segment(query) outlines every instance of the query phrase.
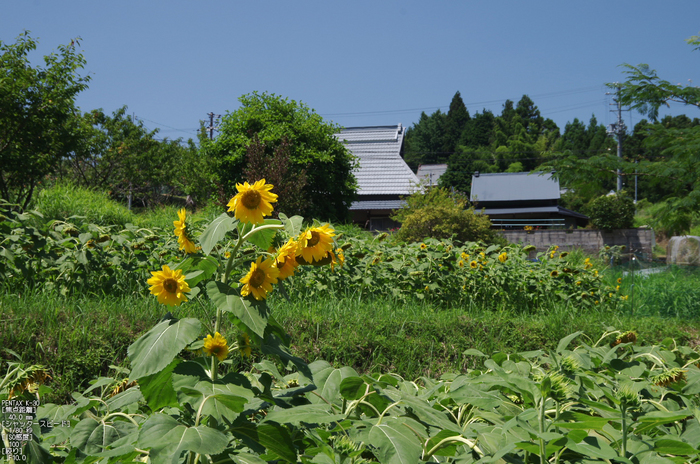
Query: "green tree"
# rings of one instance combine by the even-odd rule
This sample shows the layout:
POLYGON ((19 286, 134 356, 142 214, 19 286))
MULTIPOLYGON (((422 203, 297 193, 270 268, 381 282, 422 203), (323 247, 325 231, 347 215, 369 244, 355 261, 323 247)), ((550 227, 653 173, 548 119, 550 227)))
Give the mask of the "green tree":
POLYGON ((228 195, 234 196, 236 183, 258 179, 245 179, 243 173, 248 161, 248 150, 252 141, 257 139, 264 146, 265 156, 272 158, 275 152, 285 139, 289 144, 289 176, 297 176, 306 169, 306 184, 303 190, 306 206, 305 211, 289 212, 323 220, 342 221, 348 219, 350 203, 356 198, 357 183, 352 173, 358 162, 336 136, 340 129, 337 125, 325 121, 304 103, 291 100, 272 94, 255 92, 239 98, 241 105, 237 111, 227 113, 222 119, 218 136, 214 141, 202 140, 200 150, 202 155, 216 161, 219 180, 228 195))
POLYGON ((587 213, 595 227, 606 230, 633 228, 635 209, 633 200, 623 191, 617 194, 601 196, 591 201, 586 209, 587 213))
POLYGON ((442 147, 442 151, 448 156, 455 151, 460 140, 466 125, 470 119, 470 116, 466 106, 464 103, 459 91, 453 96, 445 121, 444 138, 442 147))
MULTIPOLYGON (((654 178, 667 187, 663 200, 667 205, 658 219, 660 227, 677 230, 673 224, 688 223, 678 219, 695 214, 700 207, 700 154, 700 125, 682 125, 678 127, 656 123, 660 107, 671 102, 678 102, 700 109, 700 88, 689 85, 674 84, 660 78, 646 63, 635 66, 624 64, 627 79, 622 83, 608 84, 617 91, 617 97, 622 105, 635 109, 649 116, 653 123, 643 126, 643 147, 658 155, 651 158, 640 156, 636 153, 625 153, 625 157, 620 159, 612 152, 604 151, 586 159, 581 159, 569 154, 561 157, 550 164, 560 177, 575 173, 576 178, 593 182, 604 177, 614 177, 619 169, 625 179, 632 179, 636 174, 641 179, 647 177, 654 178)), ((687 40, 691 45, 700 46, 700 40, 695 36, 687 40)))
POLYGON ((195 196, 204 196, 213 184, 211 170, 205 163, 206 159, 198 158, 196 147, 192 141, 183 147, 181 140, 157 139, 158 130, 148 130, 143 123, 126 114, 127 110, 126 105, 109 115, 99 109, 83 114, 80 123, 81 141, 69 158, 67 175, 79 185, 90 188, 109 190, 113 196, 124 198, 129 196, 145 205, 160 203, 166 194, 182 193, 195 196))
POLYGON ((422 112, 418 123, 407 129, 404 143, 405 161, 415 172, 420 164, 432 164, 441 163, 446 160, 448 155, 443 150, 445 131, 446 114, 441 112, 439 109, 429 116, 424 112, 422 112))
POLYGON ((79 140, 76 129, 76 116, 75 99, 78 93, 87 88, 89 77, 77 74, 85 63, 84 57, 74 49, 78 43, 74 40, 68 46, 59 46, 57 52, 44 57, 44 65, 33 67, 28 56, 31 51, 36 49, 36 42, 26 32, 19 36, 14 44, 0 43, 0 198, 26 209, 38 183, 47 175, 55 172, 61 161, 75 149, 79 140))
POLYGON ((428 237, 441 239, 452 238, 463 242, 470 241, 479 241, 502 244, 506 242, 491 229, 491 223, 487 216, 475 212, 473 207, 468 207, 468 202, 466 197, 458 193, 452 193, 447 189, 438 187, 415 193, 406 198, 407 205, 396 212, 392 218, 402 224, 396 237, 400 240, 409 242, 422 240, 428 237))

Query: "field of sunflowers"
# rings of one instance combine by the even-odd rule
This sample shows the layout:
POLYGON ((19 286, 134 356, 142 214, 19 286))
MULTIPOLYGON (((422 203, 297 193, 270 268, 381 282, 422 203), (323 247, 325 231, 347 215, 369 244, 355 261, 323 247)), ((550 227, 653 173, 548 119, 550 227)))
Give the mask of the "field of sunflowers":
MULTIPOLYGON (((563 308, 560 315, 625 313, 632 303, 631 284, 622 277, 605 276, 597 261, 577 253, 560 252, 556 246, 539 254, 527 247, 431 240, 401 245, 385 234, 366 239, 338 231, 331 225, 283 215, 270 219, 277 196, 265 181, 240 184, 226 211, 205 224, 197 224, 185 210, 178 211, 170 230, 98 225, 75 218, 44 222, 39 212, 4 215, 0 224, 0 273, 6 293, 19 299, 31 292, 59 298, 128 296, 148 299, 160 318, 129 341, 125 360, 71 393, 69 401, 51 402, 51 378, 61 374, 51 367, 27 362, 12 348, 3 357, 1 384, 3 458, 9 462, 304 463, 523 462, 696 462, 700 460, 700 352, 670 338, 642 344, 636 331, 610 329, 594 334, 577 330, 541 348, 520 352, 485 353, 475 348, 463 349, 460 356, 479 360, 478 364, 434 377, 406 378, 394 372, 359 372, 352 367, 299 357, 276 307, 342 299, 369 303, 380 300, 410 306, 420 302, 454 312, 468 305, 497 310, 516 307, 519 314, 532 318, 553 308, 563 308)), ((24 323, 3 298, 3 328, 17 334, 24 323)), ((364 322, 368 334, 374 322, 370 316, 364 322)))

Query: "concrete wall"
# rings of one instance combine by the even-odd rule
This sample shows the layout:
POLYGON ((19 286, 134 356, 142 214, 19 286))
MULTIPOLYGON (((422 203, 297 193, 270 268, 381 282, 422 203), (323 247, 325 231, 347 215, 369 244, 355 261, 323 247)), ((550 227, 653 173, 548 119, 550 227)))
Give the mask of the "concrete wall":
POLYGON ((509 242, 534 245, 538 251, 546 251, 551 245, 559 245, 559 251, 570 250, 574 248, 579 248, 590 254, 596 255, 604 246, 625 245, 628 252, 642 253, 650 257, 655 244, 655 236, 652 229, 620 229, 609 232, 598 230, 585 229, 559 230, 537 230, 529 233, 523 230, 507 231, 499 231, 509 242))

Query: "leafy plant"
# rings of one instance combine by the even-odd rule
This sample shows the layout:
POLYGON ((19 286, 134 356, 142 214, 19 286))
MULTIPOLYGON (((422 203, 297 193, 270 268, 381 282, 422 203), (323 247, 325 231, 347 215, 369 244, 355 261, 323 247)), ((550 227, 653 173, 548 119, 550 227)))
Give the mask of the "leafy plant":
POLYGON ((397 239, 409 242, 414 242, 429 238, 443 239, 450 238, 460 241, 482 241, 490 243, 504 243, 491 228, 491 224, 487 216, 476 214, 474 208, 467 208, 467 198, 457 193, 451 193, 447 188, 431 188, 424 191, 417 191, 405 199, 407 204, 404 208, 397 210, 391 218, 402 223, 397 235, 397 239))
POLYGON ((613 195, 607 195, 598 197, 590 202, 586 210, 594 226, 600 229, 607 230, 632 228, 634 220, 635 208, 633 200, 623 192, 613 195))

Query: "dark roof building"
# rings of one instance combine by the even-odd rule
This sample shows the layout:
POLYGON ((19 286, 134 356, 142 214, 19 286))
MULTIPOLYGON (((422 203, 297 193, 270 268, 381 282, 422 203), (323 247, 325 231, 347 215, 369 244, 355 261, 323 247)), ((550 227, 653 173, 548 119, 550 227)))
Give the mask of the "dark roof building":
POLYGON ((403 159, 403 142, 405 130, 400 123, 395 126, 346 127, 336 136, 359 160, 359 168, 354 172, 358 185, 358 200, 350 206, 353 221, 374 230, 385 230, 399 225, 388 218, 393 210, 401 208, 404 203, 399 197, 409 195, 418 187, 418 179, 403 159))
POLYGON ((534 173, 523 172, 517 173, 473 174, 470 199, 475 206, 477 210, 484 209, 483 213, 489 216, 495 228, 523 228, 527 226, 539 228, 572 228, 585 226, 588 221, 588 217, 562 207, 558 204, 561 196, 561 192, 558 180, 553 177, 551 173, 534 173))

